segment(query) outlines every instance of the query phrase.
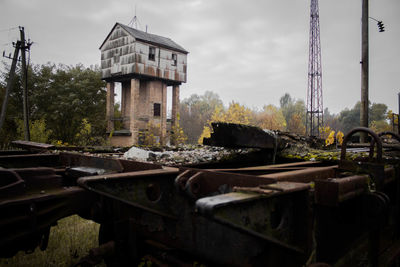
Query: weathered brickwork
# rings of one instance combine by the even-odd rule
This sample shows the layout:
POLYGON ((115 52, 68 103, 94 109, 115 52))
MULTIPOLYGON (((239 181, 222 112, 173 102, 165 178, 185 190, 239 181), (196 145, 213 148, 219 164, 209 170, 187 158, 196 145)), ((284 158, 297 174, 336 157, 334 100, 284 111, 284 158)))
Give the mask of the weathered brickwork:
POLYGON ((131 146, 140 143, 140 132, 149 130, 149 124, 159 128, 160 132, 157 138, 163 146, 167 141, 167 87, 172 85, 172 124, 176 123, 179 106, 179 87, 182 82, 186 82, 187 65, 186 61, 188 52, 168 38, 139 31, 117 22, 100 48, 101 52, 101 60, 102 78, 107 81, 107 107, 106 116, 108 133, 112 133, 111 144, 115 146, 131 146), (114 123, 114 110, 115 82, 121 82, 121 112, 122 130, 115 130, 114 123))

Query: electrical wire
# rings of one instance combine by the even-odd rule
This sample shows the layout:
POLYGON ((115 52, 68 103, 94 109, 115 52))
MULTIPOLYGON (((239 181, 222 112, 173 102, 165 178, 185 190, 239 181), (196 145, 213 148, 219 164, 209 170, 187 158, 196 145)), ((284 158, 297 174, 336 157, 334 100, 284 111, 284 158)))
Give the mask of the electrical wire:
POLYGON ((18 27, 7 28, 9 29, 4 29, 0 30, 0 32, 4 32, 9 31, 20 28, 17 26, 18 27))

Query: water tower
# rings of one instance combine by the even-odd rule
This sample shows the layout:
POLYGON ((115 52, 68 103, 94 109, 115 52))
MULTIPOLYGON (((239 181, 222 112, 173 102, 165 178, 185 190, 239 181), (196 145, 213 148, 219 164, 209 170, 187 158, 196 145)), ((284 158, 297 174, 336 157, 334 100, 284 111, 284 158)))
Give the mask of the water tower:
POLYGON ((165 144, 167 133, 167 87, 172 86, 172 109, 171 124, 174 125, 177 121, 177 117, 179 106, 179 93, 180 85, 187 80, 187 51, 182 47, 170 39, 138 30, 120 23, 116 23, 100 47, 101 53, 101 65, 102 79, 107 82, 107 103, 106 116, 108 133, 112 133, 111 144, 115 146, 130 146, 140 143, 139 132, 147 132, 150 124, 160 128, 160 136, 157 136, 161 144, 165 144), (121 83, 121 118, 114 118, 114 90, 116 81, 121 83), (118 131, 113 128, 115 120, 122 120, 123 129, 118 131))

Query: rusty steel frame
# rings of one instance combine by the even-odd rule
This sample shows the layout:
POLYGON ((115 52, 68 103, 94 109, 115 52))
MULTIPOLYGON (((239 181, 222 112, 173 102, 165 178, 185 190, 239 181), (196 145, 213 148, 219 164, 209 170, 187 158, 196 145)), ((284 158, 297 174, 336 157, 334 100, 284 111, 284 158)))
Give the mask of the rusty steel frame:
POLYGON ((341 266, 352 264, 368 264, 372 266, 385 266, 396 261, 398 256, 400 230, 400 170, 398 162, 387 162, 382 156, 382 143, 380 136, 364 128, 357 128, 346 135, 342 149, 342 156, 338 166, 319 162, 301 162, 231 169, 172 168, 154 164, 116 159, 109 159, 69 153, 28 155, 1 155, 0 160, 2 179, 0 186, 0 213, 8 215, 0 219, 0 256, 7 257, 19 250, 32 250, 39 245, 43 250, 46 246, 50 227, 60 219, 75 213, 101 224, 99 236, 100 247, 93 250, 89 256, 82 259, 81 263, 93 264, 103 257, 110 266, 117 266, 136 262, 144 257, 158 263, 183 266, 190 265, 195 261, 213 265, 297 266, 316 261, 341 266), (352 135, 360 131, 371 135, 374 141, 370 145, 370 157, 353 162, 345 159, 347 144, 352 135))

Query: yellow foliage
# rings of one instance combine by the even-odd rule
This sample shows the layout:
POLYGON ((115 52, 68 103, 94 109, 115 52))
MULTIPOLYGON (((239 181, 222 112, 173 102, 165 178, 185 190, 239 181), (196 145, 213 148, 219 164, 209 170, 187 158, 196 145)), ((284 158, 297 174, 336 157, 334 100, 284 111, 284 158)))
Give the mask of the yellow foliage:
POLYGON ((187 136, 185 135, 183 130, 179 123, 180 119, 180 116, 178 112, 177 117, 177 119, 175 125, 173 125, 171 129, 172 131, 170 138, 172 143, 175 145, 180 145, 185 143, 187 139, 187 136))
MULTIPOLYGON (((372 130, 376 133, 378 133, 386 131, 391 131, 392 129, 391 125, 387 123, 388 122, 381 120, 383 121, 372 121, 370 126, 371 130, 372 130)), ((396 118, 395 119, 396 121, 396 118)))
POLYGON ((331 134, 332 130, 330 126, 326 126, 324 127, 319 127, 319 132, 322 139, 327 139, 330 134, 331 134))
POLYGON ((263 111, 260 115, 259 121, 259 125, 261 128, 273 130, 283 130, 286 126, 286 122, 284 117, 282 111, 273 105, 269 104, 271 105, 264 106, 264 110, 263 111))
POLYGON ((57 140, 53 142, 52 143, 52 144, 58 147, 63 147, 61 146, 68 147, 69 145, 69 143, 65 142, 64 144, 62 140, 57 140))
POLYGON ((325 145, 328 146, 334 143, 335 139, 335 131, 331 131, 329 135, 326 139, 325 141, 325 145))
POLYGON ((243 124, 248 125, 250 124, 250 118, 252 114, 252 111, 244 106, 240 105, 239 103, 231 102, 228 109, 225 113, 222 118, 223 118, 222 122, 235 123, 243 124))
MULTIPOLYGON (((52 132, 51 130, 46 129, 46 123, 45 119, 42 118, 42 119, 30 121, 29 125, 30 137, 30 141, 42 143, 46 143, 50 141, 50 136, 52 132)), ((23 120, 16 120, 16 123, 18 127, 17 130, 18 139, 24 140, 24 124, 23 120)))
POLYGON ((287 130, 290 132, 300 134, 305 134, 305 126, 301 117, 299 114, 293 114, 291 117, 291 118, 288 123, 287 130))
POLYGON ((198 143, 201 144, 203 143, 203 137, 211 137, 211 131, 212 127, 210 123, 217 122, 235 123, 240 124, 249 125, 253 114, 251 110, 233 101, 232 101, 229 106, 225 112, 223 106, 216 106, 216 107, 212 115, 210 120, 208 121, 206 126, 204 126, 203 131, 198 140, 198 143))
POLYGON ((390 121, 391 124, 395 123, 393 124, 398 124, 398 121, 399 117, 391 110, 390 109, 387 113, 387 114, 386 118, 390 121))
POLYGON ((201 144, 203 143, 203 138, 209 138, 211 135, 211 130, 209 126, 205 126, 203 129, 203 131, 198 140, 198 143, 201 144))
POLYGON ((342 145, 344 136, 343 132, 339 131, 338 131, 336 135, 336 139, 339 144, 342 145))
POLYGON ((147 130, 143 132, 139 132, 139 138, 143 140, 143 144, 149 146, 160 146, 161 130, 160 124, 158 124, 156 125, 150 122, 148 122, 146 128, 147 126, 147 130))
POLYGON ((91 124, 89 123, 88 119, 84 118, 81 123, 81 127, 79 131, 75 136, 75 143, 78 145, 83 146, 87 146, 91 144, 91 143, 94 139, 91 134, 92 132, 91 128, 92 128, 91 124))

